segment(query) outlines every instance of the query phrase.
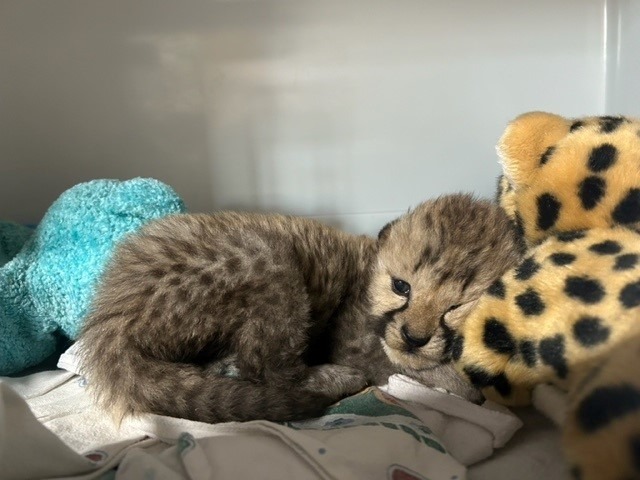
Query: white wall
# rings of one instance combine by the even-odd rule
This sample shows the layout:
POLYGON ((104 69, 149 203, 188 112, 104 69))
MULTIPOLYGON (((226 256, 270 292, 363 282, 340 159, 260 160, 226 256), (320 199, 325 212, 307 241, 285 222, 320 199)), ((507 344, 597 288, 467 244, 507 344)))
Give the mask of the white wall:
POLYGON ((606 37, 607 91, 606 107, 608 111, 640 117, 640 3, 636 0, 607 1, 607 21, 608 29, 606 37))
POLYGON ((271 210, 319 216, 352 231, 374 233, 384 222, 425 198, 445 192, 471 190, 483 196, 492 196, 498 168, 493 147, 507 120, 524 111, 539 108, 569 115, 606 113, 608 104, 629 114, 638 114, 638 5, 620 0, 485 0, 479 1, 379 0, 173 0, 1 0, 0 5, 0 217, 35 223, 62 190, 88 178, 153 176, 173 185, 193 211, 233 208, 271 210), (618 61, 615 78, 607 67, 618 44, 628 61, 618 61), (636 18, 613 17, 631 8, 636 18), (626 103, 624 91, 634 96, 636 105, 626 103))

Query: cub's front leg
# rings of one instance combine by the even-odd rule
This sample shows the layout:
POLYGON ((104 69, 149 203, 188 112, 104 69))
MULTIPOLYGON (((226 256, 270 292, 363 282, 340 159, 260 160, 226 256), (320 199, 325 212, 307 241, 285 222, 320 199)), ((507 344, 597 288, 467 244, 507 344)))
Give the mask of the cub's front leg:
POLYGON ((333 397, 337 401, 347 396, 358 392, 364 389, 368 384, 365 373, 355 368, 347 366, 332 364, 325 364, 308 368, 304 380, 300 383, 300 388, 306 391, 321 393, 329 397, 333 397))

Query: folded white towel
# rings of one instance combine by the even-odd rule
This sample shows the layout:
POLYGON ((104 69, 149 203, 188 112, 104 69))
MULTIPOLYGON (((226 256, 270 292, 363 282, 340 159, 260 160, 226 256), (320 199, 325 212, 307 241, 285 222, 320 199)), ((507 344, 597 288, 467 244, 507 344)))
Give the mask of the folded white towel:
POLYGON ((406 402, 413 413, 423 421, 443 443, 452 456, 465 465, 471 465, 492 455, 494 449, 502 447, 522 425, 521 420, 505 407, 489 401, 480 406, 456 396, 436 389, 427 387, 404 375, 393 375, 383 390, 397 398, 406 402))

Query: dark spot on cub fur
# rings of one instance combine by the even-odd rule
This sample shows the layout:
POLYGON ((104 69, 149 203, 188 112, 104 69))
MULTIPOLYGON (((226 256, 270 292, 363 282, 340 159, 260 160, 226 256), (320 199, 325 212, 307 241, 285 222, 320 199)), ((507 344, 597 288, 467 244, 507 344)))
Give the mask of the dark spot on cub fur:
POLYGON ((390 315, 382 315, 375 318, 372 323, 372 329, 376 335, 382 338, 385 336, 388 324, 392 321, 393 317, 390 315))
POLYGON ((385 225, 380 231, 378 235, 378 241, 382 243, 382 242, 386 241, 389 235, 391 229, 394 224, 397 223, 398 219, 394 219, 385 225))
POLYGON ((519 350, 521 355, 524 362, 528 367, 532 367, 536 365, 537 361, 537 356, 535 342, 528 340, 522 340, 519 345, 519 350))
POLYGON ((436 259, 438 255, 438 252, 434 252, 430 245, 426 245, 422 252, 420 257, 413 269, 414 273, 418 272, 423 266, 428 265, 433 263, 434 259, 436 259))
POLYGON ((602 116, 599 118, 600 122, 600 126, 601 132, 606 134, 614 132, 626 119, 621 116, 602 116))
POLYGON ((522 281, 529 280, 540 269, 540 265, 531 257, 527 257, 516 269, 515 278, 522 281))
POLYGON ((257 276, 261 276, 265 273, 267 266, 267 261, 263 258, 259 258, 252 264, 253 271, 257 276))
POLYGON ((505 354, 511 356, 515 353, 515 341, 504 324, 494 317, 486 319, 484 328, 483 341, 488 348, 501 354, 505 354))
POLYGON ((189 291, 186 287, 181 287, 177 289, 177 296, 180 301, 187 301, 189 297, 189 291))
POLYGON ((213 284, 214 280, 213 276, 209 273, 204 272, 199 278, 201 285, 205 286, 209 286, 213 284))
POLYGON ((498 177, 497 182, 496 196, 495 197, 496 202, 500 204, 503 195, 513 190, 513 187, 503 174, 498 177))
POLYGON ((500 279, 496 279, 488 288, 487 293, 492 296, 502 299, 504 299, 506 294, 506 290, 504 282, 500 279))
POLYGON ((187 274, 190 277, 195 277, 199 276, 203 269, 201 266, 195 266, 188 269, 187 274))
POLYGON ((451 341, 450 352, 451 357, 454 361, 458 361, 461 357, 463 352, 464 337, 460 335, 455 335, 451 341))
POLYGON ((614 221, 621 224, 627 224, 636 222, 640 220, 640 189, 636 188, 632 188, 627 194, 618 204, 615 208, 612 215, 614 221))
POLYGON ((566 279, 564 291, 569 297, 579 300, 584 303, 589 304, 595 304, 601 301, 605 294, 605 291, 601 283, 597 280, 586 277, 581 277, 571 276, 566 279))
POLYGON ((633 308, 640 305, 640 280, 635 282, 628 284, 622 289, 619 296, 619 300, 625 308, 633 308))
POLYGON ((573 231, 563 232, 556 235, 556 238, 560 241, 566 243, 581 239, 585 237, 586 233, 582 230, 577 230, 573 231))
POLYGON ((558 252, 553 254, 549 258, 554 264, 558 266, 564 266, 568 265, 572 263, 577 259, 576 255, 570 253, 562 252, 558 252))
POLYGON ((182 254, 188 257, 192 257, 196 255, 197 253, 196 247, 192 242, 176 240, 176 244, 182 254))
POLYGON ((233 256, 235 257, 231 257, 226 260, 224 266, 228 273, 236 273, 240 268, 242 264, 242 262, 240 258, 233 256))
POLYGON ((452 358, 453 345, 457 338, 457 336, 453 329, 446 325, 443 314, 440 319, 439 325, 442 330, 442 334, 445 344, 443 350, 442 357, 439 362, 442 364, 450 362, 452 358))
POLYGON ((159 268, 155 268, 150 271, 150 276, 157 279, 161 278, 165 275, 165 271, 163 269, 159 268))
POLYGON ((477 270, 475 269, 469 269, 465 274, 465 278, 460 291, 465 292, 477 277, 477 270))
POLYGON ((589 176, 582 181, 579 185, 578 195, 582 205, 585 210, 590 210, 596 207, 605 195, 606 189, 606 183, 604 179, 596 176, 589 176))
POLYGON ((179 273, 184 273, 187 269, 188 268, 186 264, 179 263, 175 263, 171 266, 171 270, 174 272, 179 273))
POLYGON ((629 270, 635 268, 638 262, 638 254, 624 254, 618 256, 615 261, 614 270, 629 270))
POLYGON ((204 250, 204 254, 206 258, 209 262, 214 263, 217 261, 218 257, 218 252, 212 248, 207 248, 204 250))
POLYGON ((605 240, 605 241, 592 245, 589 248, 590 251, 603 255, 613 255, 618 253, 622 251, 622 246, 617 242, 610 240, 605 240))
POLYGON ((623 384, 622 385, 598 387, 588 394, 580 404, 576 412, 576 418, 582 430, 588 433, 592 433, 606 427, 612 422, 619 420, 630 414, 634 413, 640 409, 640 391, 631 385, 623 384))
MULTIPOLYGON (((401 306, 397 308, 387 312, 373 319, 373 330, 379 337, 384 337, 388 324, 394 320, 394 316, 398 313, 402 312, 408 308, 409 304, 408 301, 401 306)), ((279 303, 279 299, 274 301, 267 300, 267 303, 279 303)))
POLYGON ((594 316, 582 316, 573 326, 573 334, 577 341, 582 345, 586 347, 592 347, 604 343, 609 338, 610 332, 610 328, 603 324, 602 319, 594 316))
POLYGON ((518 212, 516 212, 515 217, 515 232, 518 237, 524 237, 525 233, 523 220, 518 212))
POLYGON ((532 316, 539 315, 544 311, 545 305, 540 296, 538 292, 530 288, 528 290, 521 294, 515 297, 516 303, 524 314, 528 316, 532 316))
POLYGON ((546 149, 546 150, 542 155, 540 159, 540 165, 542 165, 546 164, 555 151, 555 146, 551 146, 546 149))
POLYGON ((543 363, 550 366, 554 369, 557 376, 561 379, 566 378, 568 371, 565 356, 565 343, 563 335, 557 335, 550 338, 546 338, 540 341, 539 352, 541 359, 543 363))
POLYGON ((558 219, 561 207, 561 203, 556 197, 549 193, 543 193, 537 199, 537 208, 538 212, 537 219, 537 225, 539 229, 545 231, 554 226, 558 219))

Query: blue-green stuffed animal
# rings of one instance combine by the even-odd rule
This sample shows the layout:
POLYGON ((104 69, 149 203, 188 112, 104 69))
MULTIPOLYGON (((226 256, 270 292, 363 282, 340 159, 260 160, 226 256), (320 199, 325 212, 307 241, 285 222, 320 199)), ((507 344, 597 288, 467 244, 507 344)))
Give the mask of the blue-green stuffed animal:
POLYGON ((97 180, 77 185, 63 193, 52 205, 35 230, 8 222, 0 222, 0 375, 10 375, 41 362, 55 352, 57 335, 74 339, 79 332, 84 317, 90 305, 96 284, 117 242, 125 235, 136 230, 150 220, 184 211, 184 203, 170 187, 154 179, 135 179, 127 181, 97 180))

